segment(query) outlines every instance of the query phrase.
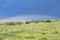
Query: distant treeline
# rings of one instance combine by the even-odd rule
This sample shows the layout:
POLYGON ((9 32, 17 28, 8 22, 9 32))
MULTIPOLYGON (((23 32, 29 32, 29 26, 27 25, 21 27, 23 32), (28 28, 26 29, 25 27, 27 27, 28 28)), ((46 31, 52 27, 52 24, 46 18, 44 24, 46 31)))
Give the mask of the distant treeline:
POLYGON ((56 22, 60 20, 31 20, 31 21, 19 22, 5 22, 4 25, 15 25, 20 24, 18 25, 22 24, 26 24, 35 23, 46 22, 51 23, 52 22, 56 22))
POLYGON ((60 20, 34 20, 30 21, 25 21, 25 24, 34 23, 45 22, 49 22, 47 23, 54 22, 59 22, 60 20))

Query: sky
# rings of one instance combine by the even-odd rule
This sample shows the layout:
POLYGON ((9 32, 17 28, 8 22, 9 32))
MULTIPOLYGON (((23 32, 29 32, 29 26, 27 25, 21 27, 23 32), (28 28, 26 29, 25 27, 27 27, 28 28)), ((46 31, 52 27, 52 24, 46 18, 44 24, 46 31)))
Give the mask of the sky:
POLYGON ((39 15, 45 15, 52 16, 56 17, 60 19, 60 0, 0 0, 0 18, 6 18, 20 15, 33 15, 31 14, 36 15, 36 14, 39 15))

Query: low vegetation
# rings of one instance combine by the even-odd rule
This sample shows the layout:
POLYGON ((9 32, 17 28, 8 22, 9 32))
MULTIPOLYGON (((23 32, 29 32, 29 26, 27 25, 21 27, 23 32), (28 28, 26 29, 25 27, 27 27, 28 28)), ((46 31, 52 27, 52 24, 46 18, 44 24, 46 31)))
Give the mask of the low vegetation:
POLYGON ((2 25, 0 25, 0 40, 60 40, 60 21, 56 21, 55 19, 55 21, 51 20, 33 20, 31 21, 27 21, 23 23, 24 22, 15 22, 17 23, 13 22, 8 22, 2 25))

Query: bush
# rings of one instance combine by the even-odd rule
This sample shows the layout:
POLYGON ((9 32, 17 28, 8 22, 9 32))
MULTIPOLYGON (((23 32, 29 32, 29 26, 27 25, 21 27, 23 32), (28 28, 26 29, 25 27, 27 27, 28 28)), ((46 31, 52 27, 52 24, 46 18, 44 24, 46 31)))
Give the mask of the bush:
POLYGON ((31 22, 30 21, 26 21, 25 24, 30 24, 31 22))
POLYGON ((46 20, 46 22, 51 22, 51 20, 46 20))
POLYGON ((16 23, 12 22, 6 22, 6 25, 16 25, 16 23))
POLYGON ((15 24, 24 24, 22 22, 18 22, 15 24))
POLYGON ((55 33, 58 33, 58 31, 55 31, 55 33))
POLYGON ((39 23, 41 21, 37 20, 32 20, 31 22, 35 23, 39 23))

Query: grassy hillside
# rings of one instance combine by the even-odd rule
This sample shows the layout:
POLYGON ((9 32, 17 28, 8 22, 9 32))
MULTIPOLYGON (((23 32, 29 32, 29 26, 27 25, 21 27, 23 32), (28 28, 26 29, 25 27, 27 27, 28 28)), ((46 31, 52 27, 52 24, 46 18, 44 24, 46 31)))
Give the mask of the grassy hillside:
POLYGON ((60 40, 60 22, 41 22, 37 23, 24 24, 10 25, 0 25, 0 40, 60 40))

